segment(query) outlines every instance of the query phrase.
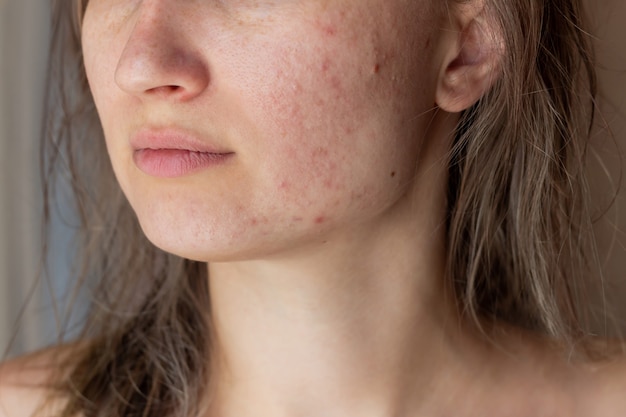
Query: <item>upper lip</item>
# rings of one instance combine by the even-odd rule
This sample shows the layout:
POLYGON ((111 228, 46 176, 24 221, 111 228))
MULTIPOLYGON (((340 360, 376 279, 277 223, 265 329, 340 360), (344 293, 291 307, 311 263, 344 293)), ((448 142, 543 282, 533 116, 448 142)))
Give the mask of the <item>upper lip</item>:
POLYGON ((173 128, 143 128, 131 135, 130 144, 134 151, 146 149, 163 150, 167 149, 176 150, 186 150, 194 152, 218 154, 227 154, 232 152, 208 140, 201 139, 196 135, 183 129, 173 128))

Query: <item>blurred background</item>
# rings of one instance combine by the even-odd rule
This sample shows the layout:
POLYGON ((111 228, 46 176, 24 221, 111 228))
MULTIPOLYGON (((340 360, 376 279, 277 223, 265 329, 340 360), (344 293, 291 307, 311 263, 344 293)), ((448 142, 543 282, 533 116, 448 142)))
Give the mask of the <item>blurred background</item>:
MULTIPOLYGON (((41 197, 38 144, 41 131, 43 92, 45 83, 49 25, 49 2, 38 0, 0 0, 0 358, 10 344, 9 356, 36 349, 54 341, 57 333, 54 308, 50 293, 62 294, 70 279, 69 260, 66 252, 70 231, 59 218, 53 219, 51 269, 54 283, 41 278, 41 197)), ((590 165, 592 184, 602 184, 593 188, 593 200, 599 209, 609 206, 617 189, 617 196, 604 217, 597 224, 599 254, 605 270, 604 291, 598 291, 598 296, 613 304, 618 324, 626 323, 626 197, 625 185, 620 188, 620 172, 625 166, 623 157, 626 146, 626 24, 626 0, 588 0, 594 23, 592 32, 596 38, 602 100, 602 118, 608 122, 615 140, 601 128, 593 139, 597 158, 592 158, 590 165), (614 186, 607 185, 607 172, 614 180, 614 186)))
POLYGON ((44 307, 44 292, 40 286, 34 286, 40 274, 41 197, 38 146, 43 106, 43 91, 45 83, 49 24, 49 13, 48 2, 39 0, 0 0, 0 356, 11 340, 15 338, 12 348, 13 353, 31 350, 49 342, 54 333, 54 324, 44 307), (16 333, 16 319, 22 315, 20 331, 16 333), (32 298, 28 309, 22 311, 28 298, 32 298))

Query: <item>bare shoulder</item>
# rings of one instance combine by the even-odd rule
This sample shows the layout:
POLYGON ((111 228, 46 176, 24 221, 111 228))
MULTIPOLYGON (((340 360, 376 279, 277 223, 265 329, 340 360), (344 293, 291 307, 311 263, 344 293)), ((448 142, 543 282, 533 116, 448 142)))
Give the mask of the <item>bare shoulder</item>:
POLYGON ((45 417, 57 414, 60 406, 59 401, 50 401, 53 393, 52 385, 54 378, 58 378, 59 366, 59 361, 67 355, 71 349, 68 346, 46 349, 32 354, 14 359, 0 364, 0 417, 30 417, 35 415, 45 417))
POLYGON ((581 409, 585 410, 585 415, 603 417, 611 417, 626 416, 626 355, 622 353, 617 353, 605 359, 588 363, 583 368, 580 373, 580 378, 578 381, 578 390, 582 399, 581 409))
POLYGON ((521 331, 509 330, 501 346, 501 352, 492 355, 492 360, 497 366, 498 383, 492 389, 501 393, 500 415, 518 415, 584 417, 626 417, 626 357, 624 344, 618 342, 598 341, 598 353, 590 358, 580 353, 574 354, 572 350, 563 348, 546 338, 521 331), (511 407, 515 409, 517 414, 513 413, 511 407))
POLYGON ((547 377, 558 396, 559 401, 555 404, 556 408, 567 409, 571 411, 568 415, 580 417, 621 417, 626 416, 626 357, 621 343, 608 341, 598 341, 598 345, 606 346, 598 351, 603 353, 600 357, 584 358, 580 357, 576 358, 570 357, 566 354, 553 352, 543 357, 547 364, 551 361, 552 365, 546 364, 545 368, 551 375, 547 377))

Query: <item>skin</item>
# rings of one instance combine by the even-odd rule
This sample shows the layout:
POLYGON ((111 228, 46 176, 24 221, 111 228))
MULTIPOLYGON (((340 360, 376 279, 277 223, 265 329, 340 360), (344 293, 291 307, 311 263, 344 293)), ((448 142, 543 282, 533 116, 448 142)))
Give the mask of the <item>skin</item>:
MULTIPOLYGON (((447 153, 459 113, 477 100, 495 79, 498 51, 485 46, 494 41, 486 15, 479 0, 446 9, 429 0, 318 0, 270 1, 90 0, 83 24, 83 44, 86 72, 103 126, 114 171, 147 236, 163 249, 191 259, 209 262, 211 310, 215 344, 210 404, 205 415, 223 417, 316 415, 403 416, 426 415, 578 415, 591 409, 594 415, 614 415, 594 404, 611 397, 611 405, 626 410, 610 387, 619 378, 601 369, 567 363, 552 345, 517 329, 493 328, 494 343, 488 342, 463 321, 444 284, 447 153), (147 175, 136 167, 130 142, 134 134, 145 127, 179 129, 234 155, 228 162, 180 177, 164 179, 147 175)), ((0 369, 3 398, 22 398, 33 390, 22 388, 24 360, 0 369)))
POLYGON ((436 31, 429 2, 394 1, 380 10, 380 2, 366 1, 358 8, 344 1, 332 6, 328 1, 229 1, 220 5, 193 1, 184 6, 165 1, 136 2, 118 1, 91 1, 84 22, 85 64, 116 174, 148 237, 165 250, 200 261, 231 261, 282 255, 286 249, 319 244, 347 228, 360 229, 390 210, 410 189, 435 104, 434 91, 437 74, 430 71, 435 50, 427 46, 436 31), (135 167, 128 138, 144 127, 183 129, 211 145, 236 153, 228 164, 167 181, 145 175, 135 167), (397 21, 398 14, 421 17, 397 21), (411 50, 416 52, 401 59, 396 58, 411 50))

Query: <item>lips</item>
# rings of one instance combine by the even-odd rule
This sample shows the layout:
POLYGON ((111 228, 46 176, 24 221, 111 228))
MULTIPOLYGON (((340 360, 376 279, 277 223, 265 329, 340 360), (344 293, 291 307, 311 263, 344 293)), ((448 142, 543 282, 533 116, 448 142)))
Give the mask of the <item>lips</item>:
POLYGON ((234 156, 234 152, 225 149, 180 130, 170 129, 146 129, 140 131, 132 137, 130 143, 133 150, 133 160, 138 169, 148 175, 163 178, 172 178, 190 175, 199 171, 213 168, 222 165, 234 156))

